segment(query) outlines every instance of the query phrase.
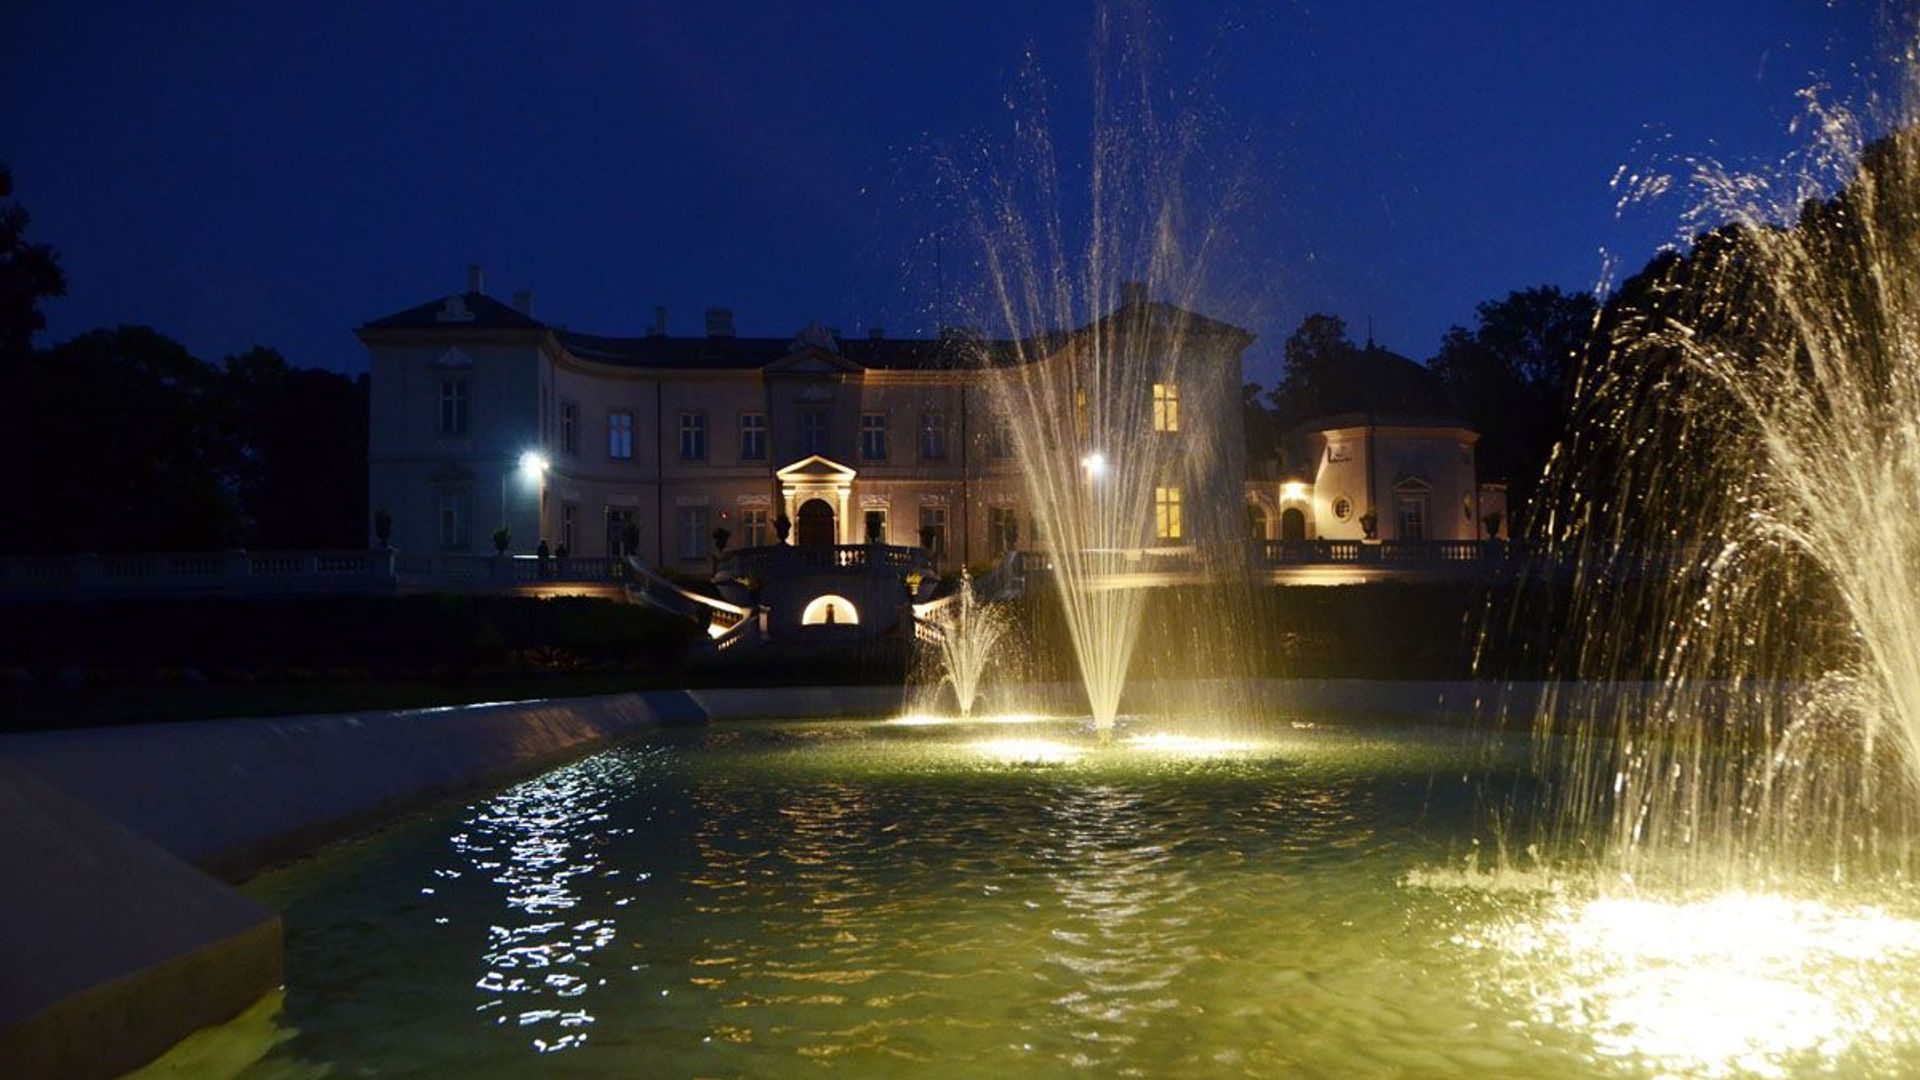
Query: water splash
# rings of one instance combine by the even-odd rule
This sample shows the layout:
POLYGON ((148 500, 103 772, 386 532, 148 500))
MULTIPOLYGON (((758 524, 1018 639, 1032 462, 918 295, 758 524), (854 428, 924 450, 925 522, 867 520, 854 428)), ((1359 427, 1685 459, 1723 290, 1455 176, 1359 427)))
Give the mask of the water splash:
POLYGON ((942 682, 951 686, 961 717, 970 717, 979 698, 982 679, 991 663, 1000 653, 1008 628, 1006 620, 997 609, 980 598, 969 573, 963 568, 955 595, 932 620, 938 632, 938 656, 942 682))
POLYGON ((1623 284, 1600 324, 1597 354, 1577 382, 1578 413, 1546 476, 1542 539, 1571 576, 1570 604, 1585 622, 1553 664, 1557 686, 1539 715, 1554 850, 1597 849, 1623 873, 1742 887, 1798 878, 1832 881, 1912 867, 1920 770, 1920 503, 1920 130, 1915 129, 1915 67, 1907 63, 1899 106, 1848 112, 1807 94, 1805 124, 1812 146, 1782 169, 1754 174, 1699 160, 1688 164, 1700 203, 1686 224, 1709 230, 1623 284), (1582 679, 1637 686, 1600 702, 1574 700, 1582 679))
POLYGON ((1083 162, 1064 161, 1052 133, 1036 74, 1028 78, 1038 104, 1019 109, 1013 144, 955 161, 977 236, 985 285, 977 314, 1001 339, 981 342, 978 355, 1033 518, 1029 547, 1045 548, 1092 714, 1101 731, 1111 731, 1138 641, 1148 582, 1156 571, 1208 562, 1241 536, 1239 356, 1249 339, 1241 330, 1194 312, 1222 312, 1226 296, 1208 280, 1230 233, 1222 224, 1238 200, 1238 183, 1219 155, 1202 151, 1202 125, 1189 104, 1156 88, 1141 26, 1102 8, 1097 17, 1092 130, 1083 162), (1086 189, 1065 179, 1082 170, 1086 189))

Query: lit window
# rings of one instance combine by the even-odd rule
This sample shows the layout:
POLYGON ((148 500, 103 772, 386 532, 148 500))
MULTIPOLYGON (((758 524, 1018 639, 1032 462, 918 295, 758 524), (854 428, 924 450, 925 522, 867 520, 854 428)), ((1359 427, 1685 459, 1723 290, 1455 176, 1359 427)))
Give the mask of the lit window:
POLYGON ((609 414, 608 454, 612 459, 629 460, 633 457, 633 414, 629 412, 617 412, 609 414))
POLYGON ((882 413, 864 413, 861 418, 861 456, 864 461, 884 461, 887 457, 887 440, 886 415, 882 413))
POLYGON ((751 461, 765 460, 767 456, 767 416, 763 413, 741 413, 740 420, 740 460, 751 461))
POLYGON ((741 518, 744 546, 751 547, 765 546, 773 543, 769 520, 769 510, 764 508, 750 508, 742 510, 741 518))
POLYGON ((681 461, 703 461, 706 457, 706 417, 705 413, 688 411, 680 413, 679 421, 680 455, 681 461))
POLYGON ((563 401, 561 405, 561 447, 564 453, 578 454, 578 430, 579 408, 576 402, 563 401))
POLYGON ((1089 434, 1089 417, 1088 396, 1085 388, 1075 388, 1075 429, 1078 436, 1084 439, 1089 434))
POLYGON ((823 456, 829 453, 829 432, 828 413, 823 410, 808 410, 801 413, 801 454, 806 455, 818 454, 823 456))
POLYGON ((921 449, 921 458, 931 460, 937 460, 946 458, 945 442, 946 430, 944 414, 937 411, 931 411, 922 414, 921 449))
POLYGON ((468 432, 468 418, 469 390, 467 381, 463 379, 446 379, 441 382, 439 430, 442 436, 465 436, 468 432))
POLYGON ((438 532, 439 546, 444 549, 466 549, 470 546, 471 536, 470 524, 471 516, 471 496, 465 491, 441 492, 438 498, 438 532))
POLYGON ((1170 383, 1155 383, 1152 388, 1153 400, 1153 429, 1157 432, 1178 432, 1180 423, 1178 386, 1170 383))
POLYGON ((1183 522, 1181 504, 1181 491, 1179 487, 1161 486, 1155 488, 1156 537, 1162 541, 1180 540, 1183 535, 1183 522))
POLYGON ((708 552, 708 508, 704 506, 680 507, 680 554, 683 559, 690 560, 703 558, 708 552))

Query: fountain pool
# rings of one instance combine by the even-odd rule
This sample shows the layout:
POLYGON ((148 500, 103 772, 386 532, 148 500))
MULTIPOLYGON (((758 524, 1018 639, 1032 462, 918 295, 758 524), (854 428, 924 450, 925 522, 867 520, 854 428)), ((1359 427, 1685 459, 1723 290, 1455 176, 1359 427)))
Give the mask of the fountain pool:
POLYGON ((1829 1068, 1845 1075, 1911 1075, 1920 1065, 1920 896, 1908 890, 1846 900, 1731 894, 1695 899, 1586 893, 1537 873, 1475 870, 1484 807, 1527 784, 1525 740, 1495 746, 1460 729, 1283 720, 1173 729, 1124 715, 1104 748, 1091 721, 1019 717, 737 724, 646 738, 256 880, 249 890, 286 913, 288 982, 281 1009, 197 1038, 246 1076, 302 1076, 332 1071, 445 1075, 835 1075, 1778 1076, 1829 1068))

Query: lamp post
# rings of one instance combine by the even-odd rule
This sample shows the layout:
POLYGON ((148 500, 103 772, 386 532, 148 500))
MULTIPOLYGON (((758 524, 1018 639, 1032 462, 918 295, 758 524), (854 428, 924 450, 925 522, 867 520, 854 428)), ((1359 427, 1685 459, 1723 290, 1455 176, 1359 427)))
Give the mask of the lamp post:
MULTIPOLYGON (((550 465, 545 455, 535 450, 527 450, 521 454, 518 460, 518 473, 526 482, 538 484, 550 465)), ((510 529, 508 514, 508 480, 514 473, 503 471, 501 482, 501 527, 510 529)))

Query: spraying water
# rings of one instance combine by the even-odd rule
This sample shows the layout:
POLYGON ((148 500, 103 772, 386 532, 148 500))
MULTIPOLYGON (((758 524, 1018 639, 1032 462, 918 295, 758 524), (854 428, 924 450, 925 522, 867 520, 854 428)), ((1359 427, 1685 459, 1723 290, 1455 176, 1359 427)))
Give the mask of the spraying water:
POLYGON ((1236 200, 1215 161, 1199 153, 1198 126, 1153 89, 1139 40, 1117 29, 1103 9, 1094 50, 1095 119, 1085 161, 1086 189, 1069 191, 1042 106, 1019 122, 1011 152, 988 152, 963 167, 985 280, 981 320, 1004 336, 978 350, 1005 440, 1010 445, 1034 524, 1033 544, 1046 550, 1092 714, 1100 731, 1111 732, 1140 632, 1146 582, 1154 572, 1215 560, 1241 534, 1239 356, 1251 337, 1196 311, 1220 311, 1221 293, 1207 288, 1208 272, 1225 237, 1219 221, 1236 200))
MULTIPOLYGON (((1572 574, 1570 603, 1584 623, 1554 664, 1560 687, 1542 711, 1542 753, 1553 757, 1549 833, 1557 851, 1595 843, 1627 873, 1719 885, 1769 884, 1791 877, 1834 881, 1911 866, 1920 764, 1920 251, 1920 138, 1910 106, 1892 116, 1891 135, 1872 142, 1864 119, 1807 97, 1814 147, 1779 175, 1750 175, 1695 161, 1693 180, 1705 197, 1689 226, 1711 226, 1685 254, 1667 254, 1621 288, 1599 328, 1598 358, 1581 376, 1576 424, 1548 470, 1544 540, 1572 574), (1635 689, 1574 701, 1580 679, 1635 689)), ((1661 190, 1667 178, 1624 176, 1631 193, 1661 190)))
POLYGON ((938 653, 942 680, 952 688, 958 709, 963 717, 970 716, 979 697, 982 678, 992 660, 997 656, 1008 627, 1000 612, 979 598, 969 573, 963 568, 958 588, 954 596, 933 620, 939 636, 938 653))

